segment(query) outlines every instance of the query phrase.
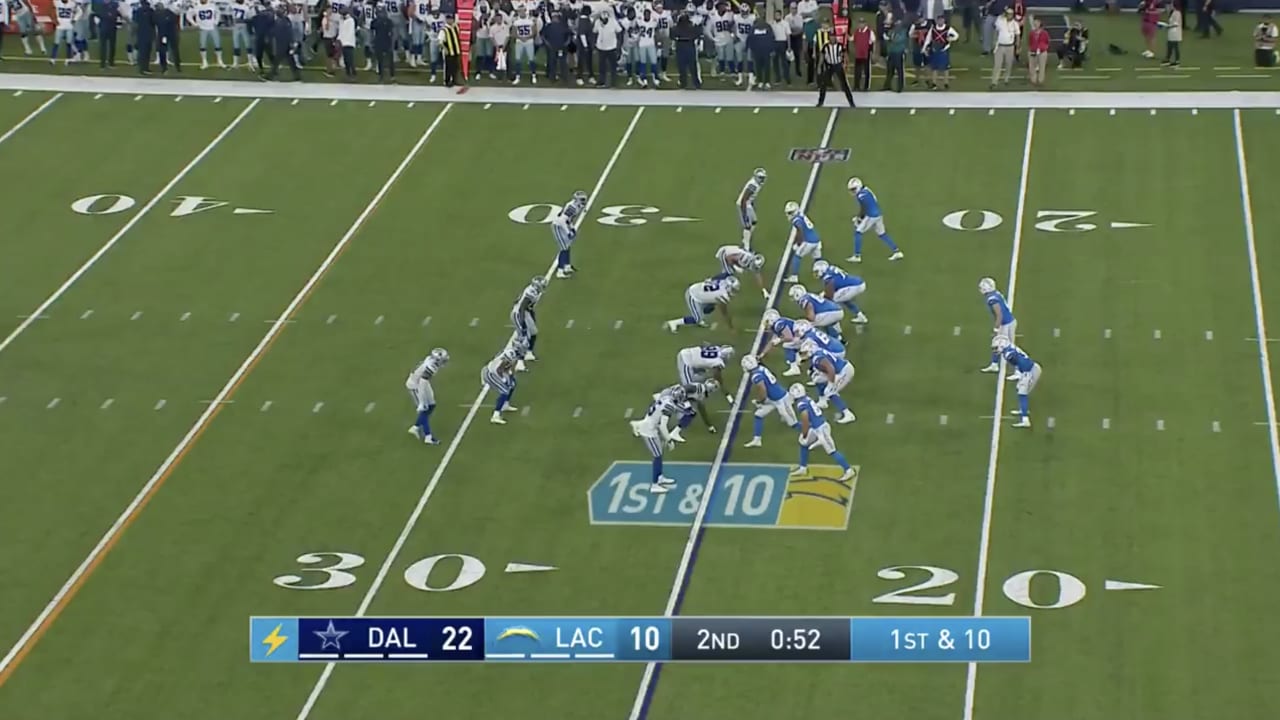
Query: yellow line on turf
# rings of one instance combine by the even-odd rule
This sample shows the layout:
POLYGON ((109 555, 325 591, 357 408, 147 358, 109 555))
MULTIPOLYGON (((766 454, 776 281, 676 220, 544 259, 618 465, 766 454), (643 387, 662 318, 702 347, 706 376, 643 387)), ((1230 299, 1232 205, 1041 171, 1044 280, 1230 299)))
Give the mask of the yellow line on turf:
MULTIPOLYGON (((434 132, 453 105, 448 103, 423 134, 299 292, 293 298, 267 332, 182 439, 34 621, 0 662, 0 688, 5 684, 24 659, 52 625, 115 545, 122 534, 137 518, 240 386, 266 353, 324 276, 345 250, 352 239, 434 132)), ((255 105, 256 101, 241 114, 241 118, 255 105)), ((168 193, 168 187, 157 198, 168 193)))

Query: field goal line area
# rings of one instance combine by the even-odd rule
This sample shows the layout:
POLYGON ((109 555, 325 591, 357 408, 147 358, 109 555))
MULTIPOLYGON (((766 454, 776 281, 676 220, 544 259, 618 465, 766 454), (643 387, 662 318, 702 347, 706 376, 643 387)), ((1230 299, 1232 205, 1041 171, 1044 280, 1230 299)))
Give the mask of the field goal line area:
MULTIPOLYGON (((73 76, 26 73, 0 74, 0 90, 144 96, 166 96, 344 101, 378 101, 422 103, 555 105, 610 106, 769 108, 809 108, 815 105, 814 91, 774 91, 758 93, 735 90, 527 89, 485 87, 454 89, 425 86, 396 86, 283 83, 263 83, 255 81, 163 79, 73 76)), ((1026 92, 859 93, 854 113, 880 109, 973 109, 992 110, 1060 109, 1276 109, 1280 115, 1280 91, 1052 92, 1026 92)))

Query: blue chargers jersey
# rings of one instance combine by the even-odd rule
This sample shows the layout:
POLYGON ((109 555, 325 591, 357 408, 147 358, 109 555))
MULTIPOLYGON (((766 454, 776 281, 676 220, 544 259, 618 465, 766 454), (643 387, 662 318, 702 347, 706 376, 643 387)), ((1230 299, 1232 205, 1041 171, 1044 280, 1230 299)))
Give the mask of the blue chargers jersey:
POLYGON ((997 319, 1001 325, 1006 325, 1014 321, 1014 316, 1004 296, 998 291, 992 291, 984 296, 985 302, 992 313, 993 317, 997 319))
POLYGON ((815 329, 808 332, 803 339, 812 339, 819 347, 822 351, 835 356, 841 356, 845 354, 846 348, 841 342, 822 331, 815 329))
POLYGON ((815 315, 827 312, 832 312, 840 310, 839 306, 823 297, 812 293, 806 293, 798 303, 803 308, 812 308, 815 315))
POLYGON ((1020 348, 1014 345, 1010 345, 1001 352, 1007 363, 1013 367, 1020 373, 1030 372, 1036 363, 1020 348))
POLYGON ((820 276, 824 283, 830 283, 835 290, 863 285, 865 281, 859 276, 851 275, 842 269, 833 266, 829 266, 829 268, 820 276))
POLYGON ((752 391, 757 386, 762 386, 765 391, 765 397, 770 401, 778 401, 785 397, 786 391, 778 382, 776 376, 767 367, 759 366, 754 370, 752 370, 749 376, 749 381, 752 391))
POLYGON ((811 366, 815 368, 821 367, 827 364, 831 366, 832 373, 839 374, 849 364, 844 360, 823 350, 819 350, 812 357, 810 361, 811 366))
POLYGON ((864 186, 857 192, 855 196, 861 207, 862 213, 868 217, 881 217, 881 210, 878 201, 873 191, 864 186))
POLYGON ((774 336, 782 338, 784 332, 794 337, 794 320, 787 318, 778 318, 769 329, 774 336))
POLYGON ((797 231, 804 242, 809 243, 816 243, 820 241, 815 227, 804 212, 796 214, 791 220, 791 224, 797 231))
POLYGON ((820 410, 814 404, 812 399, 807 396, 798 400, 796 404, 797 415, 803 418, 807 418, 810 429, 815 429, 823 427, 826 423, 820 410))

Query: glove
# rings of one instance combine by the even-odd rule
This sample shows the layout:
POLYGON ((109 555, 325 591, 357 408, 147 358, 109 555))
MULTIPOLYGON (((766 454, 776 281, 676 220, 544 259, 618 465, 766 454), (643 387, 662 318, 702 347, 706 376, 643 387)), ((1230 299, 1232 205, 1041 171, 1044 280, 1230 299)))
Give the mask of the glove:
POLYGON ((717 429, 713 426, 709 426, 708 428, 708 432, 712 434, 717 434, 717 429))
POLYGON ((770 298, 770 293, 768 289, 762 288, 761 287, 761 291, 763 296, 766 300, 770 298))
POLYGON ((674 440, 666 440, 666 450, 674 450, 676 444, 674 440))
POLYGON ((731 407, 734 403, 735 399, 734 397, 730 395, 726 395, 726 400, 731 407))

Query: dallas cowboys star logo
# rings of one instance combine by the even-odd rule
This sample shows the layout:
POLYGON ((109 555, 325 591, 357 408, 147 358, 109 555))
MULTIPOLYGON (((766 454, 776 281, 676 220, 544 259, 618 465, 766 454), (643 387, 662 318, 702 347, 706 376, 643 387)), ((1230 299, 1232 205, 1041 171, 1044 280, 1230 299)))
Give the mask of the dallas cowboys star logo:
POLYGON ((322 650, 332 647, 336 650, 341 651, 339 640, 344 636, 350 632, 346 631, 340 631, 336 629, 332 620, 330 620, 327 629, 323 631, 314 631, 312 632, 322 640, 322 650))

